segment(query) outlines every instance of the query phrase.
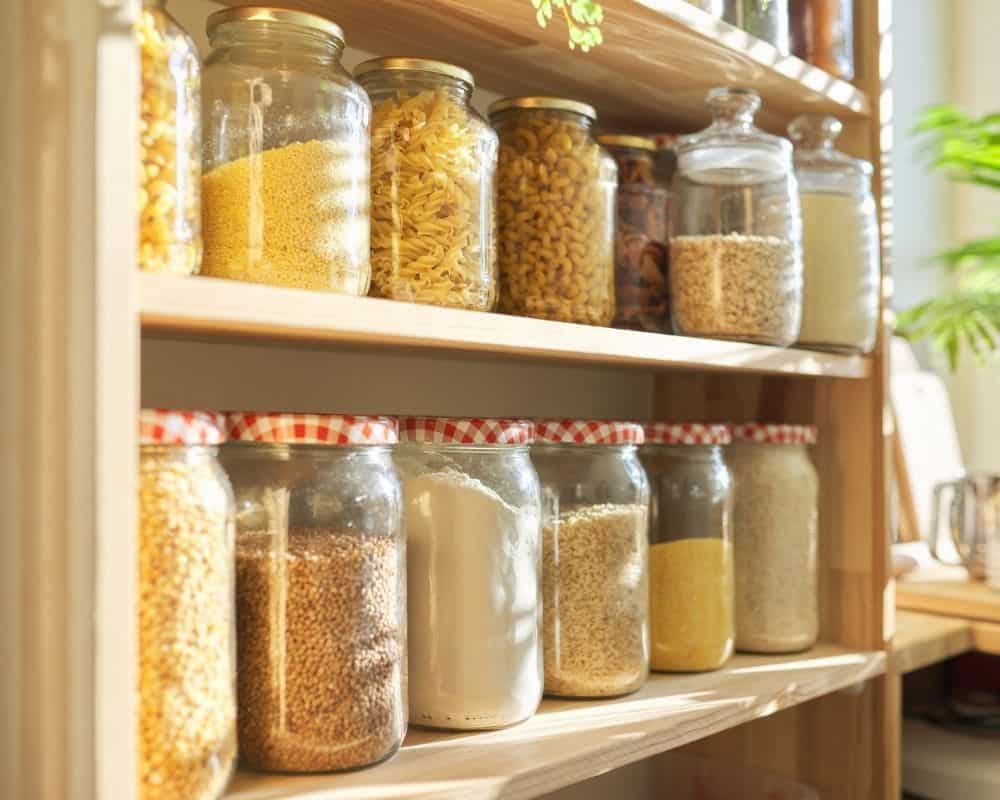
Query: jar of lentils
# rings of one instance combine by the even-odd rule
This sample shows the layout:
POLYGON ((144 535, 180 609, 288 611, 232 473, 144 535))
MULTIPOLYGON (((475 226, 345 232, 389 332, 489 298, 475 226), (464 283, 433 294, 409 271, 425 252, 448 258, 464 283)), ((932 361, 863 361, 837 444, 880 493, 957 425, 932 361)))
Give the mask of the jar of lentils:
POLYGON ((490 119, 499 134, 498 207, 500 310, 510 314, 604 326, 610 325, 615 313, 614 274, 614 231, 617 172, 613 158, 596 143, 591 131, 597 113, 589 104, 542 96, 501 99, 490 107, 490 119))
POLYGON ((819 627, 818 598, 818 475, 808 455, 808 447, 816 443, 817 433, 813 426, 792 425, 746 424, 733 427, 734 442, 726 456, 736 482, 735 517, 736 649, 762 653, 789 653, 807 649, 817 642, 819 627))
POLYGON ((383 761, 397 752, 406 730, 405 619, 405 557, 400 486, 389 449, 396 441, 396 423, 388 418, 314 414, 234 413, 228 419, 231 442, 224 448, 223 460, 233 482, 237 502, 236 571, 240 759, 253 769, 286 772, 322 772, 352 769, 383 761))
POLYGON ((590 697, 622 695, 637 690, 646 680, 649 663, 647 544, 649 491, 646 477, 637 457, 637 447, 644 439, 641 425, 622 421, 536 420, 532 458, 541 483, 543 518, 542 538, 543 638, 546 694, 561 696, 590 697))
POLYGON ((494 204, 497 151, 497 135, 469 102, 475 84, 471 72, 445 62, 412 58, 379 58, 359 64, 353 71, 373 103, 371 158, 372 295, 393 299, 478 310, 492 310, 497 300, 497 282, 494 204))
POLYGON ((138 654, 139 658, 138 795, 142 800, 214 800, 221 797, 236 763, 236 703, 234 677, 233 537, 233 497, 230 484, 217 459, 217 448, 225 439, 223 416, 212 412, 153 410, 140 411, 138 654))

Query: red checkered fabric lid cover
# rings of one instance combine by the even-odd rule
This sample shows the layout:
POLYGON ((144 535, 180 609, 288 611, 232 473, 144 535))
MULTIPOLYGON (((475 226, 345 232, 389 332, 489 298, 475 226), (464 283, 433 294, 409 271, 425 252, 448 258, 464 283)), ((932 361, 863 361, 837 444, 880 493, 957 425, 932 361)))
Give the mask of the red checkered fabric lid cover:
POLYGON ((397 422, 389 417, 302 413, 282 413, 232 412, 227 415, 227 425, 230 438, 235 441, 293 444, 372 445, 393 444, 397 442, 397 422))
POLYGON ((541 443, 561 443, 595 445, 642 444, 644 440, 643 426, 634 422, 606 420, 544 419, 535 421, 535 440, 541 443))
POLYGON ((643 424, 647 444, 684 445, 725 445, 730 443, 732 439, 730 426, 722 424, 686 423, 651 422, 643 424))
POLYGON ((518 445, 529 444, 534 440, 531 421, 516 419, 496 419, 429 417, 401 417, 400 422, 400 441, 415 443, 473 445, 518 445))
POLYGON ((732 425, 732 437, 737 440, 780 444, 797 444, 814 445, 817 440, 817 427, 809 425, 767 424, 757 423, 732 425))
POLYGON ((225 419, 223 413, 211 411, 194 411, 159 409, 141 409, 139 417, 140 444, 197 445, 218 445, 226 440, 225 419))

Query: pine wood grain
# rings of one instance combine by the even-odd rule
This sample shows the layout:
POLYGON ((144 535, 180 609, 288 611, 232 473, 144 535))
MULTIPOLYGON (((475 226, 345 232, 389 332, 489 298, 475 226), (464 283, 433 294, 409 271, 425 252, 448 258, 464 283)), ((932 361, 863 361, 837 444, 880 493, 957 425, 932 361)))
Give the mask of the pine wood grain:
POLYGON ((993 590, 984 583, 976 581, 923 581, 899 580, 896 585, 896 604, 899 609, 927 612, 989 623, 1000 623, 1000 592, 993 590))

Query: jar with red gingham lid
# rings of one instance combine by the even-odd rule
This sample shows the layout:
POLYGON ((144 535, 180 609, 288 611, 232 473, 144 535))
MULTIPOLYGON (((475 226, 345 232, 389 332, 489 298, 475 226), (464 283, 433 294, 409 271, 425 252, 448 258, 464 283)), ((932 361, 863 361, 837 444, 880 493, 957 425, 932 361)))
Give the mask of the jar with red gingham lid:
POLYGON ((718 424, 650 422, 645 424, 646 442, 639 454, 652 486, 651 514, 649 527, 651 660, 652 669, 664 671, 701 671, 720 668, 732 654, 734 639, 733 587, 734 575, 731 529, 733 483, 722 452, 732 439, 729 426, 718 424))
POLYGON ((734 441, 726 456, 736 483, 734 522, 736 613, 736 649, 764 653, 789 653, 811 648, 819 635, 818 587, 818 510, 819 478, 808 451, 817 441, 817 429, 810 425, 768 424, 740 424, 733 427, 734 441))
POLYGON ((215 412, 144 409, 139 414, 138 625, 139 690, 138 763, 139 798, 150 800, 180 797, 213 800, 222 796, 236 759, 236 702, 234 678, 235 641, 233 591, 233 497, 230 484, 217 459, 217 447, 226 439, 223 416, 215 412))
POLYGON ((244 413, 227 415, 229 441, 221 456, 233 482, 236 498, 236 599, 237 603, 239 731, 241 761, 256 770, 288 772, 327 772, 358 768, 383 761, 397 752, 406 731, 406 660, 405 552, 400 482, 392 460, 392 447, 397 441, 397 421, 388 417, 303 413, 244 413))
POLYGON ((645 682, 649 667, 648 596, 647 574, 649 486, 636 452, 643 439, 643 426, 633 422, 606 420, 536 419, 532 457, 542 488, 543 638, 546 694, 581 698, 623 695, 636 690, 645 682))
POLYGON ((492 729, 514 724, 533 715, 541 699, 543 679, 540 639, 540 503, 538 479, 528 454, 534 431, 530 422, 516 419, 409 417, 400 419, 400 441, 396 459, 403 481, 408 556, 409 704, 411 721, 424 726, 453 729, 492 729))

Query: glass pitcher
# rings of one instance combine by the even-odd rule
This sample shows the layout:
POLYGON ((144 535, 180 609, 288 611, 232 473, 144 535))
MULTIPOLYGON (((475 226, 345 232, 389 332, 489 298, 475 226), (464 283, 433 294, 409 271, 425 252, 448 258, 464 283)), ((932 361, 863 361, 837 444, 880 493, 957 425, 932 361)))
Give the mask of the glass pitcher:
POLYGON ((973 580, 986 580, 989 574, 991 585, 1000 589, 1000 474, 971 473, 953 481, 942 482, 935 486, 930 542, 931 553, 940 560, 947 560, 942 548, 941 517, 945 499, 951 494, 947 507, 947 528, 960 560, 973 580))

